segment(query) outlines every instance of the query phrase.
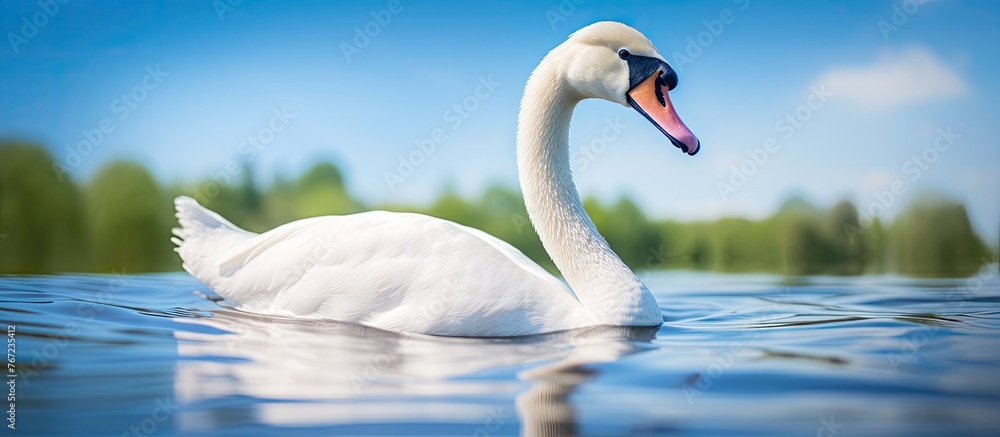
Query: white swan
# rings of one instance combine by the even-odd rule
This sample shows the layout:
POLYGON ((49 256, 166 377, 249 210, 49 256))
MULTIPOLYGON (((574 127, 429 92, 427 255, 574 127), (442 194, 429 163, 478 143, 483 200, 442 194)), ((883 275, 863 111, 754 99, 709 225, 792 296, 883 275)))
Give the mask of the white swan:
POLYGON ((568 138, 571 114, 579 101, 594 97, 634 107, 663 132, 674 145, 693 156, 700 144, 675 113, 667 93, 676 86, 677 76, 644 35, 622 23, 602 22, 581 29, 545 56, 526 83, 518 121, 517 158, 520 181, 529 216, 545 248, 568 283, 569 288, 509 244, 483 232, 445 220, 418 214, 375 211, 343 216, 323 216, 296 221, 259 235, 244 231, 185 196, 175 199, 180 228, 173 231, 185 269, 220 295, 238 302, 248 311, 336 319, 389 330, 449 336, 511 336, 537 334, 597 325, 659 326, 663 317, 653 295, 611 249, 585 212, 571 175, 568 138))

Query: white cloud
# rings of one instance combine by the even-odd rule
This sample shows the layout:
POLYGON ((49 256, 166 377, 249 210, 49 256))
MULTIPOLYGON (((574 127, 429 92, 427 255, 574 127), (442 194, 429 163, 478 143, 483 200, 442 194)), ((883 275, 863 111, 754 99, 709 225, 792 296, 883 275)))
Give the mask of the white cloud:
POLYGON ((927 50, 919 46, 910 46, 900 51, 886 51, 872 64, 867 66, 835 68, 822 75, 818 82, 824 85, 839 97, 849 100, 867 109, 876 110, 885 110, 914 103, 938 100, 962 95, 967 91, 968 87, 959 75, 927 50))

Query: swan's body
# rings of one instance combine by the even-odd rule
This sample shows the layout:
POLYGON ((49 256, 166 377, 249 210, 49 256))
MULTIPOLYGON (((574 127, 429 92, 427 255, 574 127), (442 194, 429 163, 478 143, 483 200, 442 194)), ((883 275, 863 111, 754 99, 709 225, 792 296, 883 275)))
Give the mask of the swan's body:
POLYGON ((677 78, 648 41, 636 31, 620 23, 597 23, 581 30, 546 56, 527 82, 518 124, 518 167, 528 213, 546 249, 566 279, 568 287, 510 245, 479 230, 424 215, 378 211, 342 216, 318 217, 296 221, 259 235, 243 231, 186 196, 175 201, 181 228, 175 231, 184 268, 219 294, 254 312, 273 312, 354 322, 390 330, 453 336, 510 336, 536 334, 596 325, 659 326, 663 318, 653 296, 601 237, 583 208, 569 168, 568 131, 573 108, 584 98, 601 98, 636 107, 682 149, 696 153, 698 144, 664 99, 668 82, 677 78), (658 99, 662 110, 647 103, 658 99))
POLYGON ((296 221, 259 235, 244 232, 184 197, 177 201, 181 223, 185 230, 206 226, 206 231, 225 236, 226 244, 205 247, 184 243, 180 249, 187 269, 221 295, 242 303, 247 309, 258 312, 274 311, 361 323, 388 330, 466 336, 506 336, 548 332, 591 325, 585 310, 566 286, 507 243, 475 229, 425 215, 376 211, 343 216, 324 216, 296 221))

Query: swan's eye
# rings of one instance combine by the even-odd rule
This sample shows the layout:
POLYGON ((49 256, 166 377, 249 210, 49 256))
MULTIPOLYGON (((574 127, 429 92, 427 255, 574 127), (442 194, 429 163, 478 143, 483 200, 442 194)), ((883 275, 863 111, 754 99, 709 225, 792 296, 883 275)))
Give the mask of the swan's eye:
POLYGON ((624 60, 629 58, 630 57, 630 53, 629 51, 625 49, 621 49, 618 53, 619 57, 624 60))

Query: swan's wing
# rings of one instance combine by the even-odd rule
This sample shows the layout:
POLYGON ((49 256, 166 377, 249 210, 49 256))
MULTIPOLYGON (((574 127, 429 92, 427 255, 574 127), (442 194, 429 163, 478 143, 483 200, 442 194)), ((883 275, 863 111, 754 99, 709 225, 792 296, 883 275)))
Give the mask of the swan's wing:
POLYGON ((211 286, 217 274, 212 262, 222 253, 231 247, 252 239, 258 235, 239 228, 212 211, 203 207, 190 197, 182 196, 175 199, 176 216, 181 227, 172 229, 174 236, 171 240, 178 246, 174 249, 181 256, 183 268, 193 276, 211 286))
POLYGON ((527 271, 537 276, 541 279, 550 282, 554 287, 563 289, 574 299, 579 300, 574 292, 564 284, 520 251, 508 243, 496 237, 478 229, 455 224, 456 226, 489 244, 504 255, 518 266, 527 271))
POLYGON ((567 287, 510 245, 483 232, 424 215, 376 211, 352 215, 320 217, 293 222, 235 245, 218 256, 214 263, 218 278, 210 286, 221 295, 238 301, 252 311, 273 311, 359 322, 388 329, 445 334, 471 335, 469 324, 485 333, 497 334, 503 330, 531 333, 542 325, 574 323, 581 306, 567 287))
POLYGON ((324 253, 320 252, 326 248, 319 239, 323 229, 333 217, 318 217, 292 222, 228 247, 213 259, 206 279, 198 277, 222 296, 244 303, 268 297, 288 288, 299 280, 324 253))

